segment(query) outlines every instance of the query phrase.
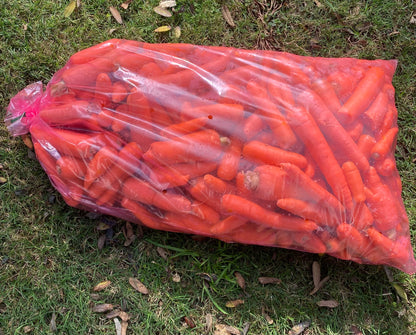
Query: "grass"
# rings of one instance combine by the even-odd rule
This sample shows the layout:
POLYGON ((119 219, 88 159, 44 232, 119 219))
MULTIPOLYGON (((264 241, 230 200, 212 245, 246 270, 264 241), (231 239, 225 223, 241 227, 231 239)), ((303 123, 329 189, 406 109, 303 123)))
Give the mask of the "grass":
MULTIPOLYGON (((97 246, 97 240, 104 232, 97 230, 98 223, 109 218, 95 216, 67 206, 52 186, 37 162, 29 157, 27 149, 19 138, 11 138, 3 124, 0 124, 0 176, 8 180, 0 186, 0 334, 23 334, 30 329, 30 334, 49 334, 52 315, 56 316, 57 334, 114 334, 114 322, 90 310, 95 303, 111 303, 125 308, 132 316, 128 330, 133 334, 204 334, 207 313, 213 316, 214 323, 226 324, 243 329, 246 322, 250 323, 249 334, 286 334, 292 326, 308 319, 312 324, 303 334, 353 334, 352 325, 365 334, 410 334, 416 332, 415 309, 416 280, 393 269, 394 280, 405 289, 409 302, 400 299, 388 281, 382 267, 361 265, 328 257, 287 250, 224 243, 214 240, 194 240, 191 236, 143 229, 143 236, 124 248, 123 221, 114 219, 114 227, 107 231, 107 243, 101 251, 97 246), (320 262, 323 275, 331 278, 315 296, 309 296, 312 285, 311 265, 314 260, 320 262), (128 277, 137 277, 148 287, 150 294, 146 296, 134 291, 128 284, 128 277), (112 286, 92 297, 92 287, 103 280, 112 280, 112 286), (278 285, 261 285, 256 278, 260 276, 278 277, 283 281, 278 285), (333 310, 316 306, 318 300, 335 299, 341 304, 333 310), (236 270, 243 275, 247 283, 246 291, 239 289, 234 274, 236 270), (225 307, 226 301, 242 298, 246 302, 234 309, 225 307), (157 246, 162 246, 170 253, 166 261, 157 254, 157 246), (192 318, 196 325, 194 329, 188 328, 184 316, 192 318), (172 280, 173 273, 180 274, 180 283, 172 280), (268 323, 261 309, 271 317, 273 324, 268 323)), ((36 1, 10 0, 0 7, 0 106, 6 107, 10 98, 29 83, 40 80, 47 83, 55 72, 64 65, 70 55, 78 50, 110 38, 140 39, 150 42, 181 42, 249 48, 269 48, 312 56, 398 59, 399 65, 394 79, 400 128, 396 157, 403 184, 403 197, 410 220, 412 241, 415 246, 416 186, 414 181, 416 153, 415 115, 416 97, 414 26, 409 23, 412 12, 412 1, 268 1, 264 0, 227 2, 236 24, 234 29, 230 28, 221 17, 221 1, 178 1, 177 12, 172 18, 162 18, 151 11, 158 1, 133 1, 128 10, 120 10, 125 23, 119 26, 108 12, 108 5, 118 6, 122 1, 81 1, 82 5, 68 18, 62 17, 67 1, 40 0, 36 1), (171 33, 157 35, 152 31, 164 23, 182 27, 182 37, 176 41, 171 33)))

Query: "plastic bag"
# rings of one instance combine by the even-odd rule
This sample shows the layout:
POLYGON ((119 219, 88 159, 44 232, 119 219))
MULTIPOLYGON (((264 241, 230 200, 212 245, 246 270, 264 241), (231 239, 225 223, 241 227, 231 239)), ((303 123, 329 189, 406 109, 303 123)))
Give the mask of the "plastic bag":
POLYGON ((66 65, 54 75, 44 91, 41 83, 31 84, 10 101, 6 122, 13 135, 31 132, 37 157, 54 185, 70 206, 112 215, 156 229, 209 236, 225 241, 287 248, 316 253, 326 253, 338 258, 363 263, 389 265, 414 274, 416 267, 409 236, 409 223, 401 197, 401 181, 395 164, 394 151, 398 129, 392 79, 397 61, 315 58, 270 51, 253 51, 222 47, 211 47, 182 44, 151 44, 114 39, 74 54, 66 65))

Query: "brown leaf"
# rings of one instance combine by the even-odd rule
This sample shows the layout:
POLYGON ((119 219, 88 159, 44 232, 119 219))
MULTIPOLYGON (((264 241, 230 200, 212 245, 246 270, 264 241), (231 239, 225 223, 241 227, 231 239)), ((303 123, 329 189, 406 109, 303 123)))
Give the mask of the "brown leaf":
POLYGON ((324 7, 323 6, 318 0, 314 0, 314 2, 318 8, 324 7))
POLYGON ((310 293, 310 295, 313 295, 314 294, 322 288, 324 284, 328 281, 330 277, 328 276, 326 276, 326 277, 322 279, 319 283, 310 293))
POLYGON ((122 319, 121 324, 121 335, 126 335, 127 333, 128 323, 127 321, 123 321, 122 319))
POLYGON ((97 243, 98 250, 102 250, 105 244, 106 240, 106 236, 107 235, 103 234, 99 236, 97 243))
POLYGON ((206 321, 206 323, 205 327, 206 333, 210 333, 212 330, 213 323, 213 319, 211 314, 207 314, 205 317, 206 321))
POLYGON ((81 5, 81 0, 77 0, 76 2, 76 6, 78 9, 81 5))
POLYGON ((312 267, 313 283, 315 288, 318 286, 321 280, 321 271, 320 264, 316 261, 314 261, 312 265, 312 267))
POLYGON ((115 28, 113 28, 109 30, 109 34, 111 35, 113 33, 118 29, 115 28))
POLYGON ((168 252, 166 251, 167 250, 161 247, 157 247, 156 250, 160 257, 161 257, 165 260, 167 260, 168 256, 168 252))
POLYGON ((350 327, 350 331, 355 335, 363 335, 363 334, 359 328, 353 325, 350 327))
POLYGON ((267 284, 280 284, 281 282, 281 280, 277 278, 271 277, 259 277, 258 279, 260 283, 264 285, 267 284))
POLYGON ((95 286, 94 285, 93 291, 98 292, 103 290, 110 286, 111 282, 112 281, 106 280, 108 281, 104 281, 99 283, 95 286))
POLYGON ((261 311, 263 316, 266 320, 269 325, 273 324, 274 322, 272 318, 271 320, 271 318, 265 311, 264 305, 263 307, 262 305, 261 311))
POLYGON ((412 15, 409 21, 409 23, 414 24, 416 24, 416 10, 412 15))
POLYGON ((7 181, 7 179, 3 177, 0 177, 0 185, 3 184, 5 184, 7 181))
POLYGON ((302 334, 304 330, 310 326, 310 322, 308 321, 304 321, 292 327, 292 328, 288 333, 288 335, 298 335, 302 334))
POLYGON ((123 9, 127 10, 129 6, 132 1, 133 0, 127 0, 120 5, 123 9))
POLYGON ((154 12, 164 17, 171 17, 172 15, 172 13, 168 10, 165 8, 158 6, 153 8, 154 12))
POLYGON ((122 18, 119 12, 115 7, 111 6, 110 5, 109 9, 112 15, 116 21, 120 24, 124 23, 123 22, 122 18))
POLYGON ((92 311, 96 313, 103 313, 108 312, 114 309, 114 306, 111 304, 98 304, 93 306, 92 311))
POLYGON ((128 321, 132 318, 131 317, 128 313, 124 311, 120 311, 118 316, 120 317, 122 321, 128 321))
POLYGON ((242 290, 245 290, 246 284, 245 280, 242 275, 238 272, 235 272, 234 274, 236 278, 237 282, 237 283, 242 290))
POLYGON ((93 293, 90 295, 90 298, 93 300, 100 300, 100 298, 101 298, 99 294, 93 293))
POLYGON ((171 26, 167 25, 163 26, 161 26, 155 29, 154 32, 162 33, 171 30, 171 26))
POLYGON ((240 330, 234 327, 222 324, 216 324, 215 327, 214 335, 240 335, 240 330))
POLYGON ((26 30, 27 32, 28 26, 27 24, 23 24, 22 27, 22 28, 25 32, 26 30))
POLYGON ((337 301, 333 300, 322 300, 317 302, 317 304, 320 308, 321 307, 336 308, 339 304, 337 301))
POLYGON ((123 226, 122 230, 124 235, 126 239, 124 243, 125 248, 126 247, 130 245, 136 239, 136 235, 134 234, 132 225, 128 222, 126 222, 125 226, 123 226))
POLYGON ((76 0, 72 0, 66 7, 64 10, 64 17, 69 17, 74 11, 76 7, 76 0))
POLYGON ((102 221, 100 221, 96 227, 96 229, 100 231, 104 231, 110 229, 111 227, 110 225, 102 221))
POLYGON ((247 321, 245 324, 244 322, 244 327, 242 331, 241 330, 241 335, 247 335, 250 325, 249 321, 248 323, 247 321))
POLYGON ((173 282, 179 283, 181 280, 181 278, 179 274, 178 273, 174 273, 173 275, 172 273, 172 278, 173 282))
POLYGON ((55 312, 53 312, 49 325, 50 331, 53 333, 57 331, 56 320, 56 316, 55 312))
POLYGON ((121 311, 119 309, 115 309, 111 311, 104 316, 108 319, 112 319, 118 317, 121 311))
POLYGON ((181 35, 181 28, 178 26, 176 26, 173 31, 174 35, 175 38, 179 39, 181 35))
POLYGON ((232 17, 230 12, 227 6, 224 4, 222 7, 222 14, 225 20, 231 27, 235 27, 235 24, 232 17))
POLYGON ((165 8, 174 7, 176 6, 176 1, 174 0, 161 0, 159 4, 159 7, 165 8))
POLYGON ((225 304, 226 306, 226 307, 230 308, 234 308, 242 304, 244 304, 244 300, 240 299, 236 299, 236 300, 229 301, 225 304))
POLYGON ((401 286, 397 283, 391 283, 391 284, 396 291, 396 292, 404 301, 408 302, 408 299, 407 294, 402 286, 401 286))
POLYGON ((116 331, 116 335, 121 335, 122 333, 122 327, 119 319, 117 318, 112 319, 114 320, 116 331))
POLYGON ((145 295, 149 294, 149 292, 148 290, 142 282, 136 278, 134 278, 130 277, 129 280, 130 285, 137 291, 145 295))
POLYGON ((25 326, 23 329, 24 333, 29 333, 33 331, 33 327, 29 326, 25 326))
POLYGON ((196 326, 192 318, 190 317, 185 316, 184 319, 185 323, 189 326, 187 327, 193 328, 197 327, 196 326))

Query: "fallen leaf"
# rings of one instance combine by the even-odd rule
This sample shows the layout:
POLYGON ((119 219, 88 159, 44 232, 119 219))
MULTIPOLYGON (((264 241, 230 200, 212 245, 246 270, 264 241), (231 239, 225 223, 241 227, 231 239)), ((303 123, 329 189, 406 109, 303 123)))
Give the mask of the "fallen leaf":
POLYGON ((121 335, 122 333, 122 329, 120 321, 118 318, 114 318, 113 320, 114 320, 116 331, 116 335, 121 335))
POLYGON ((211 333, 213 324, 213 319, 211 314, 207 314, 205 317, 206 323, 205 327, 206 333, 211 333))
POLYGON ((230 308, 234 308, 242 304, 244 304, 244 300, 240 299, 236 299, 236 300, 229 301, 225 304, 226 306, 226 307, 230 308))
POLYGON ((93 291, 98 292, 103 290, 110 286, 111 282, 112 281, 106 280, 108 281, 104 281, 99 283, 95 286, 94 285, 93 291))
POLYGON ((0 169, 1 171, 4 167, 3 164, 0 163, 0 169))
POLYGON ((167 25, 163 26, 161 26, 155 29, 154 32, 163 33, 161 32, 166 32, 171 30, 171 26, 167 25))
POLYGON ((116 21, 120 24, 124 23, 123 22, 122 18, 119 12, 115 7, 111 6, 110 5, 109 9, 112 15, 116 21))
POLYGON ((318 284, 309 294, 312 295, 314 294, 322 288, 323 286, 330 278, 331 277, 327 276, 321 280, 318 284))
POLYGON ((411 17, 409 23, 414 24, 416 24, 416 12, 414 12, 411 17))
POLYGON ((53 312, 49 325, 50 331, 54 333, 55 332, 57 331, 56 322, 56 316, 55 312, 53 312))
POLYGON ((0 177, 0 185, 6 183, 7 181, 7 179, 3 177, 0 177))
POLYGON ((178 39, 179 37, 180 39, 181 33, 181 28, 178 26, 176 26, 173 31, 174 35, 174 37, 178 39))
POLYGON ((318 8, 321 8, 323 6, 318 0, 314 0, 314 2, 318 8))
POLYGON ((353 325, 350 327, 350 331, 355 335, 363 335, 363 334, 358 327, 357 327, 353 325))
POLYGON ((231 27, 235 27, 235 24, 232 17, 230 12, 227 6, 225 5, 223 5, 222 8, 222 14, 225 20, 231 27))
POLYGON ((185 316, 184 319, 185 323, 189 326, 187 327, 193 328, 197 327, 196 326, 192 318, 190 317, 185 316))
POLYGON ((127 321, 123 321, 122 319, 121 324, 121 335, 126 335, 127 333, 128 323, 127 321))
POLYGON ((214 335, 240 335, 240 330, 234 327, 222 324, 216 324, 215 327, 214 335))
POLYGON ((77 0, 76 3, 77 1, 77 7, 78 9, 81 5, 81 0, 77 0))
POLYGON ((245 324, 244 322, 244 327, 241 333, 241 335, 247 335, 250 325, 249 321, 248 323, 247 321, 245 324))
POLYGON ((176 6, 176 1, 174 0, 161 0, 159 4, 159 7, 165 8, 174 7, 176 6))
POLYGON ((172 278, 173 282, 179 283, 181 280, 181 278, 179 274, 175 273, 172 275, 172 278))
POLYGON ((96 227, 97 230, 102 231, 108 230, 108 229, 112 227, 108 224, 102 221, 100 221, 96 227))
POLYGON ((281 282, 281 280, 277 278, 271 277, 259 277, 258 280, 261 284, 280 284, 281 282))
POLYGON ((67 6, 64 10, 64 17, 69 17, 74 11, 76 7, 76 0, 72 0, 67 6))
POLYGON ((96 313, 103 313, 108 312, 114 309, 114 306, 111 304, 98 304, 93 306, 92 311, 96 313))
POLYGON ((158 6, 153 8, 154 12, 164 17, 171 17, 172 15, 172 13, 168 10, 165 8, 158 6))
POLYGON ((33 331, 33 327, 29 326, 25 326, 23 329, 24 333, 31 333, 29 332, 33 331))
POLYGON ((406 293, 405 291, 399 284, 395 283, 391 283, 396 292, 404 301, 408 302, 408 298, 406 293))
POLYGON ((118 29, 115 28, 113 28, 109 30, 109 34, 111 35, 113 33, 118 29))
POLYGON ((99 294, 95 293, 92 293, 90 296, 91 299, 94 300, 100 300, 100 298, 101 298, 99 294))
POLYGON ((129 280, 130 285, 137 291, 145 295, 149 294, 149 292, 148 290, 143 283, 139 280, 135 278, 130 277, 129 280))
POLYGON ((333 300, 320 300, 322 301, 318 301, 317 304, 319 307, 323 307, 334 308, 338 307, 339 303, 337 301, 333 300))
POLYGON ((310 326, 310 322, 308 321, 304 321, 292 327, 290 331, 289 330, 288 335, 298 335, 302 334, 304 330, 310 326))
POLYGON ((161 257, 165 260, 167 260, 168 256, 168 252, 166 251, 167 250, 161 247, 157 247, 156 250, 160 257, 161 257))
POLYGON ((127 321, 131 319, 131 317, 128 313, 124 311, 120 311, 118 316, 120 317, 122 321, 127 321))
POLYGON ((272 318, 271 320, 271 318, 265 311, 264 305, 263 307, 262 305, 261 311, 263 316, 266 320, 269 325, 273 324, 274 322, 272 318))
POLYGON ((98 238, 97 244, 98 250, 102 250, 105 244, 106 240, 106 236, 107 235, 103 234, 98 238))
POLYGON ((321 278, 321 273, 320 264, 316 261, 314 261, 312 265, 312 267, 313 283, 315 288, 319 285, 321 278))
POLYGON ((108 319, 112 319, 118 317, 121 311, 119 309, 115 309, 111 311, 104 316, 108 319))
POLYGON ((129 6, 132 1, 133 0, 127 0, 120 5, 123 9, 127 10, 129 6))
POLYGON ((28 27, 28 25, 27 24, 23 24, 23 26, 22 27, 24 31, 27 31, 28 27))
POLYGON ((242 275, 238 272, 235 272, 234 274, 236 278, 237 282, 237 283, 242 290, 245 290, 246 285, 245 280, 242 275))
POLYGON ((136 235, 134 234, 132 225, 128 222, 126 222, 122 229, 124 235, 126 239, 125 243, 124 241, 124 246, 128 246, 136 239, 136 235))

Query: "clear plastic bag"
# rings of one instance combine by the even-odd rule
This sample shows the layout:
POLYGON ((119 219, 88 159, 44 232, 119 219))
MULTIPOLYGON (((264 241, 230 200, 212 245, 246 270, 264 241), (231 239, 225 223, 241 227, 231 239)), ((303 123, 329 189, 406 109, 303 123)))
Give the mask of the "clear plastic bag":
POLYGON ((112 215, 156 229, 209 236, 225 241, 287 248, 316 253, 326 253, 332 256, 361 263, 390 265, 412 274, 416 269, 409 233, 409 223, 401 197, 401 181, 395 164, 394 151, 398 129, 392 80, 397 61, 301 57, 287 53, 177 44, 152 44, 113 39, 74 54, 65 66, 54 75, 44 91, 41 83, 32 84, 12 98, 5 121, 13 136, 31 132, 37 157, 54 185, 70 206, 112 215))

